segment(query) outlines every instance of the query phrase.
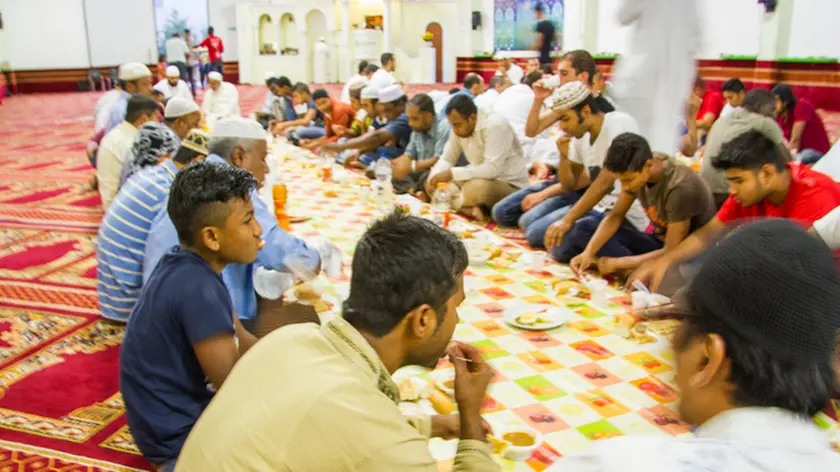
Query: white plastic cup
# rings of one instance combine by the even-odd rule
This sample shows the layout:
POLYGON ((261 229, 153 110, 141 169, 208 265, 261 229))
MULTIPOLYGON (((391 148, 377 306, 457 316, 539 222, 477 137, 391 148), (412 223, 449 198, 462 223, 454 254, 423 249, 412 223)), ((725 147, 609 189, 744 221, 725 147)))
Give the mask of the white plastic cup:
POLYGON ((545 254, 539 251, 531 252, 531 271, 536 272, 540 272, 544 270, 545 264, 545 254))
POLYGON ((592 302, 600 305, 604 305, 607 301, 606 294, 607 285, 608 285, 607 281, 600 279, 593 279, 588 282, 589 290, 590 288, 591 300, 592 302))
POLYGON ((632 309, 635 313, 643 310, 647 308, 648 304, 648 293, 641 291, 635 291, 631 293, 632 309))

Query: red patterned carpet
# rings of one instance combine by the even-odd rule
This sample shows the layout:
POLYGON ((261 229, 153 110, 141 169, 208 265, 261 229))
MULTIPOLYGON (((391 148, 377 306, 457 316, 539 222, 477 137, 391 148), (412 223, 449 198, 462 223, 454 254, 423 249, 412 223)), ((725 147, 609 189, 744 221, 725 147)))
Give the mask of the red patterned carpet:
MULTIPOLYGON (((102 212, 98 195, 86 187, 92 170, 83 152, 92 129, 91 112, 99 93, 14 96, 0 105, 0 471, 126 471, 149 470, 149 464, 138 454, 126 429, 117 377, 118 354, 123 328, 98 318, 96 294, 95 237, 102 212)), ((243 110, 251 111, 260 105, 266 89, 259 87, 239 87, 243 110)), ((829 122, 835 131, 840 122, 835 115, 829 122)), ((413 87, 411 93, 427 90, 431 87, 413 87)), ((338 93, 338 86, 328 86, 332 93, 338 93)), ((434 88, 447 89, 445 84, 434 88)))

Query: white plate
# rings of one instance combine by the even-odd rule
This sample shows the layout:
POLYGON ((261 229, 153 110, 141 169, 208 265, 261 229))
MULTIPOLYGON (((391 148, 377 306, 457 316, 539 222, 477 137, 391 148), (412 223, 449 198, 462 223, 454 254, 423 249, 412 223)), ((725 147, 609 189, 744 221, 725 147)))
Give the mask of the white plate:
POLYGON ((542 331, 552 329, 561 326, 569 321, 568 311, 562 308, 544 305, 529 304, 531 305, 520 305, 506 310, 503 318, 506 323, 521 329, 535 331, 542 331), (548 318, 552 322, 529 325, 522 324, 516 321, 516 318, 527 312, 532 312, 539 315, 544 318, 548 318))

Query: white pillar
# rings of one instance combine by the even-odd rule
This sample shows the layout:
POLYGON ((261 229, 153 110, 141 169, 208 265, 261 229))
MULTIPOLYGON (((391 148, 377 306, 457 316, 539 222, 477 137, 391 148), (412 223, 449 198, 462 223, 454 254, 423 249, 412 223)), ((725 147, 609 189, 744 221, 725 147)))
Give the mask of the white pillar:
POLYGON ((760 13, 762 17, 758 58, 760 60, 775 60, 781 57, 786 57, 788 54, 792 23, 794 4, 794 0, 790 0, 785 2, 779 2, 776 11, 772 13, 760 13))
POLYGON ((343 66, 343 80, 349 79, 353 74, 354 63, 353 58, 351 55, 351 28, 349 6, 349 0, 341 0, 342 36, 341 56, 339 59, 343 66))
POLYGON ((390 0, 383 0, 383 22, 384 44, 385 53, 386 52, 394 53, 393 47, 393 43, 391 33, 391 9, 390 0))

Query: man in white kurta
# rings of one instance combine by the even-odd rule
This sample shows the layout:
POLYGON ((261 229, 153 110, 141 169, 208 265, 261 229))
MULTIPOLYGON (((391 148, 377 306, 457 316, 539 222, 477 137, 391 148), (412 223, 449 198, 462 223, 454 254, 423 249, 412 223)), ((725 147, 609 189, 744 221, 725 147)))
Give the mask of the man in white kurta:
POLYGON ((209 121, 214 121, 220 118, 234 116, 240 116, 239 96, 236 88, 233 84, 223 81, 222 75, 215 71, 208 74, 208 82, 210 86, 206 93, 202 102, 202 111, 209 121))
POLYGON ((647 139, 653 151, 673 154, 678 148, 680 130, 675 120, 684 114, 684 107, 696 73, 696 60, 700 33, 696 0, 621 0, 618 15, 620 24, 631 27, 632 30, 626 51, 619 57, 613 78, 613 92, 618 104, 637 121, 641 134, 647 139))
POLYGON ((177 66, 171 65, 166 68, 166 77, 158 82, 153 88, 162 93, 165 99, 169 99, 176 96, 192 101, 193 98, 186 82, 180 79, 180 72, 177 66))

